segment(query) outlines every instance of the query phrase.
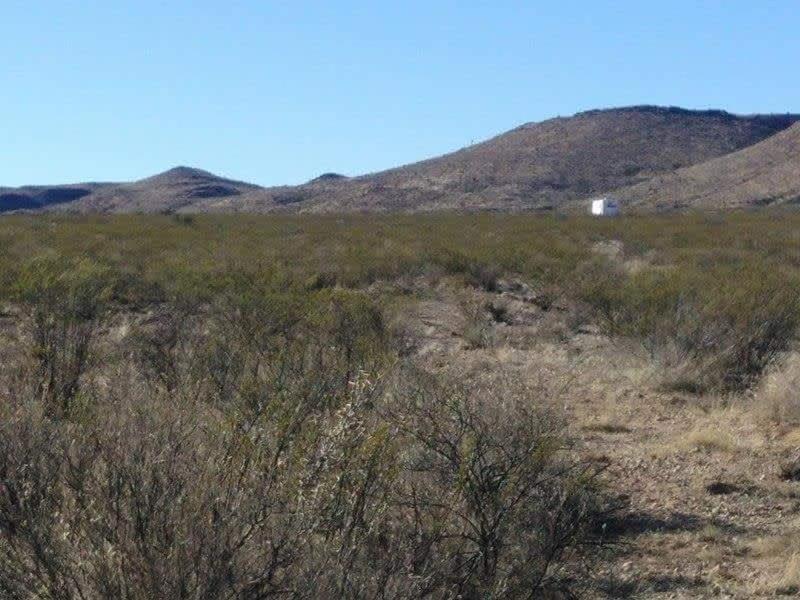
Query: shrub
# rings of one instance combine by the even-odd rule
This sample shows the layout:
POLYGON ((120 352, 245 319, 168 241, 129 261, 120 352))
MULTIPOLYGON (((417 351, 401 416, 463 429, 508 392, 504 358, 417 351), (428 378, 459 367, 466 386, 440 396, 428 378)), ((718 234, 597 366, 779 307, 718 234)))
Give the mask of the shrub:
POLYGON ((512 324, 512 318, 509 312, 508 305, 496 302, 487 302, 484 306, 495 323, 499 323, 512 324))
POLYGON ((591 306, 608 334, 638 338, 653 358, 665 357, 677 372, 669 386, 673 389, 738 391, 751 386, 774 359, 787 348, 794 338, 800 316, 796 282, 755 263, 744 266, 713 265, 702 271, 688 267, 658 271, 651 270, 628 274, 602 261, 596 261, 586 266, 578 279, 576 297, 591 306))
POLYGON ((471 393, 451 384, 443 385, 418 372, 399 376, 387 406, 388 418, 402 436, 404 474, 399 486, 401 512, 418 541, 414 556, 427 557, 428 564, 417 558, 419 567, 444 597, 484 598, 507 597, 538 597, 548 593, 564 592, 575 584, 581 561, 595 555, 604 542, 597 526, 608 508, 600 499, 596 469, 571 458, 563 426, 546 407, 508 387, 475 390, 471 393))
POLYGON ((24 335, 34 367, 31 376, 35 396, 41 399, 47 412, 53 416, 68 416, 71 405, 79 392, 82 379, 88 368, 91 360, 92 345, 102 318, 111 287, 110 279, 106 271, 87 261, 76 263, 52 258, 39 258, 27 264, 16 283, 15 296, 22 306, 25 314, 24 335))
POLYGON ((492 347, 495 342, 495 337, 493 328, 488 316, 485 306, 468 298, 462 298, 461 303, 461 307, 464 314, 464 322, 462 334, 464 340, 469 348, 474 349, 482 349, 492 347))
POLYGON ((346 384, 312 368, 301 375, 302 385, 262 381, 265 388, 279 391, 257 412, 240 409, 235 400, 221 406, 201 398, 170 402, 167 391, 134 387, 127 378, 111 381, 104 408, 80 423, 42 419, 31 404, 18 405, 0 424, 0 593, 5 597, 256 598, 285 595, 297 598, 532 597, 547 592, 574 590, 603 540, 596 522, 602 508, 595 471, 572 458, 560 422, 525 398, 468 394, 411 369, 394 378, 388 394, 381 380, 360 371, 346 384))
POLYGON ((175 395, 193 396, 197 394, 198 370, 203 368, 202 361, 203 341, 197 331, 200 326, 198 317, 190 307, 170 305, 161 308, 145 325, 138 326, 129 337, 128 344, 147 384, 159 386, 169 393, 175 395))
POLYGON ((465 275, 470 284, 490 292, 497 291, 498 280, 501 274, 501 270, 498 266, 490 264, 459 251, 447 248, 432 252, 427 259, 434 264, 441 266, 447 273, 455 275, 465 275))

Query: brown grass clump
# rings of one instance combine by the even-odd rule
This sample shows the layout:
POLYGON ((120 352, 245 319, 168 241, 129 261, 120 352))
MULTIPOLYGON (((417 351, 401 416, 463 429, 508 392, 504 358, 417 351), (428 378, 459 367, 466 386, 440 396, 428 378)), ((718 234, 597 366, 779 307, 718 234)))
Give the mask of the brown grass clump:
POLYGON ((775 589, 776 593, 783 595, 795 595, 800 593, 800 554, 794 553, 784 567, 782 576, 776 584, 775 589))
POLYGON ((761 384, 756 397, 757 404, 756 409, 760 417, 766 422, 784 426, 795 426, 800 425, 800 357, 793 352, 780 367, 770 372, 761 384))
POLYGON ((718 428, 708 426, 706 427, 698 427, 691 431, 682 439, 678 443, 678 448, 685 449, 701 450, 711 452, 719 452, 730 453, 735 451, 737 447, 736 441, 729 433, 718 428))

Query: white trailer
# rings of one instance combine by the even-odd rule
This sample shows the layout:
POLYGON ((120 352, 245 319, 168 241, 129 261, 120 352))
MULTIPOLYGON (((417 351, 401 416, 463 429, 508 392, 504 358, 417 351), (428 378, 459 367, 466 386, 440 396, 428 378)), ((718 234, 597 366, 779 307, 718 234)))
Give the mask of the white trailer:
POLYGON ((590 207, 590 213, 595 216, 617 216, 619 213, 619 202, 615 199, 607 197, 602 197, 604 198, 592 199, 590 207))

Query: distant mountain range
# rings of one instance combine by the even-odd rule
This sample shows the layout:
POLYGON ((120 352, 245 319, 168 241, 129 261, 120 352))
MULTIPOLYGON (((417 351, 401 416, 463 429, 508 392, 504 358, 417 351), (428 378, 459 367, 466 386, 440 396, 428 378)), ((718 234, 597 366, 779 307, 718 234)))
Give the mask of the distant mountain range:
POLYGON ((723 111, 695 111, 671 107, 641 106, 583 112, 573 116, 526 124, 494 138, 447 155, 377 173, 350 178, 334 173, 326 173, 302 185, 267 188, 223 178, 201 170, 181 167, 133 183, 98 183, 0 188, 0 212, 39 212, 43 211, 116 213, 125 212, 299 212, 480 210, 503 211, 580 210, 592 196, 611 194, 623 199, 624 205, 643 211, 737 208, 800 202, 800 115, 733 115, 723 111))

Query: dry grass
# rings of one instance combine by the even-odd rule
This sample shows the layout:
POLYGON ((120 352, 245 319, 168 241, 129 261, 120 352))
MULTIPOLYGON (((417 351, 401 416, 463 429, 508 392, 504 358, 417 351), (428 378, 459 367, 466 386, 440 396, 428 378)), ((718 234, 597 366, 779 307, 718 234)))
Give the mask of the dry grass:
POLYGON ((762 563, 764 575, 752 584, 752 588, 755 593, 767 595, 796 595, 800 590, 800 546, 797 533, 793 532, 759 538, 749 543, 747 547, 752 555, 762 563))
POLYGON ((612 434, 617 434, 630 433, 631 429, 629 425, 629 416, 621 414, 620 409, 616 402, 609 399, 602 405, 586 420, 582 426, 582 430, 612 434))
POLYGON ((800 427, 795 427, 790 429, 781 435, 779 439, 781 443, 787 446, 795 447, 800 446, 800 427))
POLYGON ((800 591, 800 554, 794 553, 784 567, 782 576, 775 586, 776 593, 784 595, 797 595, 800 591))
POLYGON ((750 551, 757 557, 769 558, 779 556, 792 556, 800 551, 800 540, 796 534, 784 534, 773 536, 759 538, 749 544, 750 551))
POLYGON ((613 434, 624 433, 628 433, 632 430, 627 425, 614 419, 609 417, 605 417, 589 423, 583 426, 583 429, 587 431, 593 431, 613 434))
POLYGON ((677 441, 676 446, 677 450, 699 450, 710 452, 732 453, 736 451, 738 447, 736 439, 727 431, 718 426, 705 425, 695 428, 677 441))
POLYGON ((765 423, 785 426, 795 426, 800 425, 800 354, 792 353, 765 377, 758 389, 756 397, 756 413, 765 423))

